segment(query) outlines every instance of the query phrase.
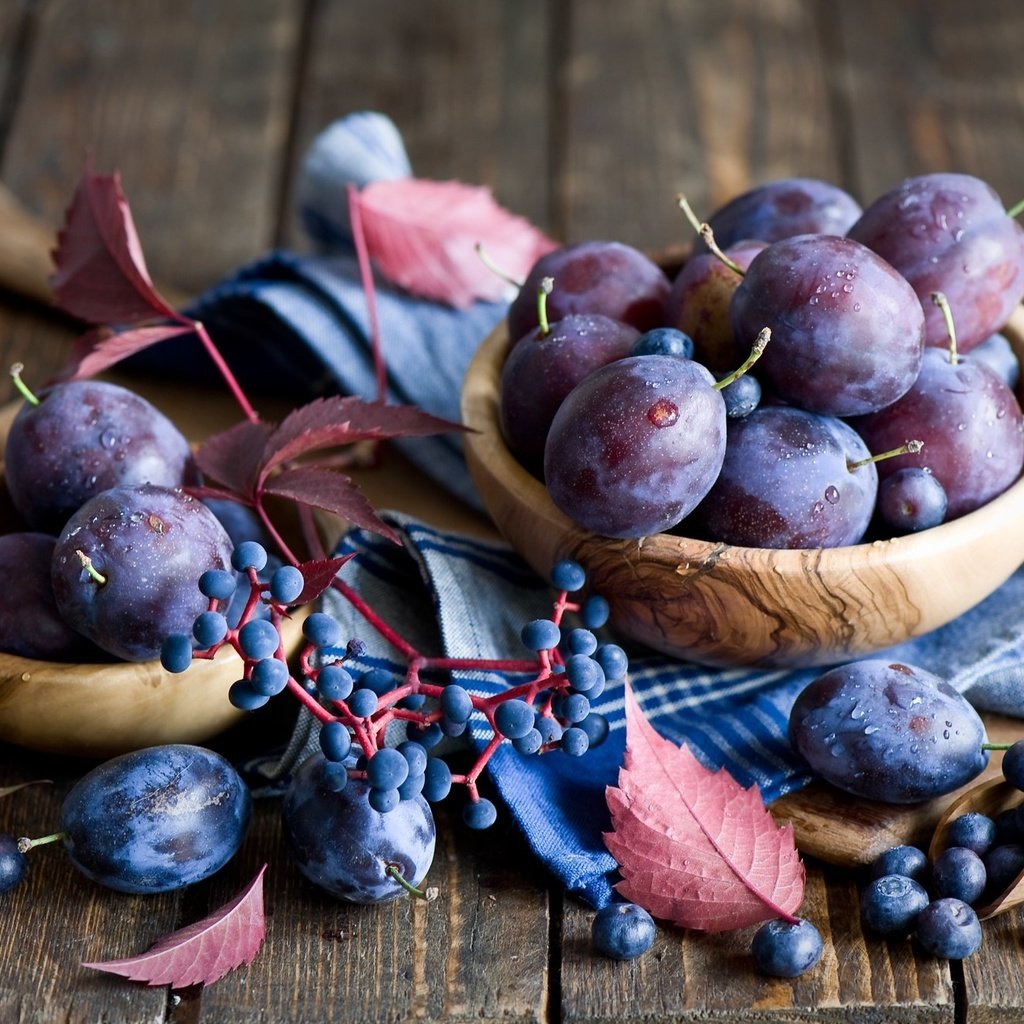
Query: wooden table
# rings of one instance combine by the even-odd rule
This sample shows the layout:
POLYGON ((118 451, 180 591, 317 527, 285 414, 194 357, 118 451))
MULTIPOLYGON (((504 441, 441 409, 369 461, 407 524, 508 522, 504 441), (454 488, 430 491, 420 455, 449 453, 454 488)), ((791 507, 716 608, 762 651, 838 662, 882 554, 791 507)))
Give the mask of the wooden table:
MULTIPOLYGON (((88 152, 100 170, 121 169, 153 276, 193 294, 274 244, 301 244, 291 210, 296 161, 313 135, 335 117, 359 108, 384 110, 397 122, 419 175, 489 184, 502 202, 564 240, 606 236, 653 249, 685 240, 688 232, 671 201, 682 190, 701 212, 757 181, 797 174, 829 178, 867 200, 903 176, 932 170, 961 169, 989 180, 1009 206, 1024 192, 1024 9, 1019 2, 747 0, 740 2, 573 0, 377 0, 373 5, 311 0, 30 0, 0 5, 0 179, 50 231, 58 224, 88 152)), ((347 907, 315 892, 287 865, 272 803, 262 803, 240 857, 214 880, 179 894, 148 898, 113 895, 84 882, 55 849, 36 851, 26 883, 0 898, 0 1022, 177 1022, 280 1024, 287 1021, 799 1021, 1019 1021, 1023 1012, 1024 916, 1017 910, 987 924, 983 950, 960 967, 920 956, 909 943, 864 940, 858 920, 856 878, 811 864, 806 909, 826 938, 821 966, 794 983, 763 979, 750 968, 749 932, 709 937, 662 929, 653 951, 630 965, 599 959, 589 951, 590 913, 548 882, 519 838, 504 826, 476 835, 442 811, 432 881, 443 893, 435 904, 403 900, 380 909, 347 907), (148 989, 79 968, 80 961, 129 954, 227 901, 265 861, 269 931, 257 961, 205 990, 148 989)), ((40 377, 60 365, 75 330, 19 293, 35 291, 47 268, 37 245, 4 274, 13 290, 0 296, 0 342, 6 362, 24 359, 40 377)), ((0 799, 0 829, 19 835, 50 830, 65 790, 86 765, 0 748, 0 785, 44 777, 54 781, 0 799)), ((221 742, 235 750, 258 739, 245 731, 221 742)))

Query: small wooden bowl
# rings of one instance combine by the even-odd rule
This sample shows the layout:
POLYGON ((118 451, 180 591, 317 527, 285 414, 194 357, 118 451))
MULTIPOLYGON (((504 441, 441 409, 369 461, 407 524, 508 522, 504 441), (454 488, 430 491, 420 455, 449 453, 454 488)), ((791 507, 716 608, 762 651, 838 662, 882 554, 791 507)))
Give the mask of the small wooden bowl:
MULTIPOLYGON (((500 373, 510 343, 503 323, 485 339, 467 371, 462 394, 462 420, 473 431, 464 438, 469 466, 489 514, 508 541, 545 579, 556 560, 573 557, 587 569, 589 587, 610 601, 612 624, 625 636, 673 656, 716 667, 751 665, 790 667, 816 666, 866 656, 934 629, 956 618, 999 587, 1024 560, 1024 479, 981 508, 952 522, 913 535, 840 548, 800 550, 754 549, 665 534, 634 540, 608 539, 579 528, 553 505, 542 483, 522 467, 505 446, 499 426, 500 373)), ((1024 362, 1024 309, 1018 308, 1003 331, 1024 362)))

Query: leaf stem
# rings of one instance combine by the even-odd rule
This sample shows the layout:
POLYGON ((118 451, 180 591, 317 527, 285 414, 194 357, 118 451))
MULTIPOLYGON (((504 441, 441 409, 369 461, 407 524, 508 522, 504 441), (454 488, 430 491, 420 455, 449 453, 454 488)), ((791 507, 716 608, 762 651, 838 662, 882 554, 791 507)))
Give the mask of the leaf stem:
POLYGON ((347 189, 348 213, 354 241, 362 286, 366 300, 370 342, 373 355, 375 372, 377 399, 382 402, 386 402, 386 365, 383 355, 375 291, 369 253, 362 221, 358 190, 354 184, 348 184, 347 189))
POLYGON ((252 422, 259 422, 259 416, 252 406, 227 363, 208 334, 204 325, 198 321, 186 321, 191 323, 197 336, 211 358, 232 395, 240 407, 245 417, 252 422))

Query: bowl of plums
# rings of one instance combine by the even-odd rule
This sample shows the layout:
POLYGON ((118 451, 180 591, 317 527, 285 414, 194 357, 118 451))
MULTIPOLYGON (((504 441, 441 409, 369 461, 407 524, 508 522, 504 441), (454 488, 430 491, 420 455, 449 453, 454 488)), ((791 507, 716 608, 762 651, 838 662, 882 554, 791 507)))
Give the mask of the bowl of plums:
POLYGON ((679 197, 697 239, 678 266, 613 240, 564 244, 537 260, 502 322, 482 344, 467 373, 462 399, 468 461, 487 509, 504 536, 541 575, 567 556, 586 567, 590 587, 610 604, 610 623, 625 636, 663 652, 710 666, 815 666, 866 656, 948 623, 996 590, 1024 561, 1024 425, 1018 391, 1018 361, 1024 354, 1024 231, 990 186, 969 174, 935 173, 904 180, 866 206, 827 181, 790 178, 753 187, 701 221, 679 197))
MULTIPOLYGON (((241 715, 227 695, 243 673, 243 659, 226 644, 213 659, 195 661, 188 672, 172 675, 160 665, 162 643, 169 634, 191 634, 198 618, 213 610, 230 626, 251 593, 250 579, 232 564, 238 546, 262 534, 243 506, 192 497, 186 489, 199 481, 188 439, 170 418, 136 390, 108 381, 66 381, 33 391, 18 365, 10 371, 24 398, 4 408, 0 422, 3 458, 0 492, 0 569, 6 582, 0 590, 0 740, 60 754, 97 758, 168 742, 200 743, 229 727, 241 715), (206 568, 232 579, 232 594, 202 591, 199 578, 206 568)), ((282 634, 289 649, 297 645, 302 627, 289 624, 282 634)))

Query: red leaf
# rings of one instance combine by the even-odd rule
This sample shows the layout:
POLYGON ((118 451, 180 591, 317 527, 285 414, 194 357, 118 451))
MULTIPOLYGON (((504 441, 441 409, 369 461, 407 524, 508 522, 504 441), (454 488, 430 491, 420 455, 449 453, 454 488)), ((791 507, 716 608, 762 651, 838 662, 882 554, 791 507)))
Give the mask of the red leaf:
POLYGON ((101 175, 87 169, 81 179, 65 216, 65 224, 53 254, 56 266, 51 282, 58 307, 74 316, 94 324, 133 324, 159 317, 176 317, 175 312, 157 292, 150 279, 129 207, 121 187, 119 174, 101 175))
POLYGON ((511 277, 523 279, 540 255, 554 248, 556 244, 523 219, 501 208, 487 188, 454 182, 409 178, 391 181, 376 181, 365 187, 358 196, 360 214, 370 256, 384 277, 414 294, 464 309, 477 299, 497 301, 505 297, 509 284, 486 267, 476 251, 480 243, 492 261, 511 277))
POLYGON ((253 498, 260 465, 261 454, 267 438, 274 428, 270 425, 262 422, 253 422, 246 420, 207 438, 196 452, 195 461, 201 472, 222 484, 237 495, 249 499, 253 498))
POLYGON ((355 551, 348 554, 327 559, 304 562, 297 566, 302 573, 305 582, 303 590, 295 603, 300 606, 317 600, 330 586, 340 569, 355 556, 355 551))
POLYGON ((128 958, 98 962, 82 963, 83 967, 100 970, 154 986, 163 985, 179 988, 197 984, 211 984, 232 970, 252 961, 261 947, 265 934, 263 887, 264 865, 253 880, 239 896, 206 918, 160 939, 145 953, 128 958))
POLYGON ((401 541, 393 529, 381 520, 363 493, 352 480, 340 473, 325 467, 312 465, 285 470, 271 478, 263 488, 263 492, 325 510, 342 518, 356 526, 367 529, 397 543, 401 541))
POLYGON ((794 843, 791 825, 780 828, 764 805, 756 785, 744 790, 724 769, 709 772, 684 746, 678 747, 660 736, 649 724, 627 686, 626 699, 627 742, 624 766, 620 771, 618 788, 608 787, 606 794, 614 831, 605 835, 606 845, 619 864, 623 880, 615 886, 625 898, 644 907, 654 916, 688 928, 717 931, 739 928, 775 917, 793 917, 803 900, 805 871, 794 843))
POLYGON ((334 396, 316 400, 290 413, 268 438, 264 447, 261 471, 261 480, 274 468, 301 455, 320 449, 367 440, 428 435, 466 429, 459 424, 436 417, 413 406, 394 405, 377 401, 368 401, 352 396, 334 396))
POLYGON ((123 359, 155 344, 193 331, 192 326, 182 323, 131 328, 123 331, 113 332, 106 328, 99 328, 87 333, 76 341, 70 360, 58 376, 62 380, 74 380, 90 377, 107 369, 123 359))

